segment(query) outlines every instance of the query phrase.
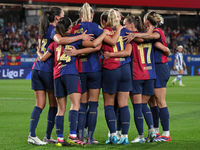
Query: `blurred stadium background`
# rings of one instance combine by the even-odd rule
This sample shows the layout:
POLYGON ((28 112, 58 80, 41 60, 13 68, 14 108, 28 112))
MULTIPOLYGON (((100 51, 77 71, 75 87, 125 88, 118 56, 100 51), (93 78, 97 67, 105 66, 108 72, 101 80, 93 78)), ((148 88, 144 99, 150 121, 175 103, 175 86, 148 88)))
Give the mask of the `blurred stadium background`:
MULTIPOLYGON (((1 52, 0 63, 0 79, 12 79, 19 78, 23 79, 28 78, 31 71, 32 64, 37 56, 35 50, 37 45, 38 29, 38 20, 43 11, 47 10, 53 6, 59 6, 65 11, 65 15, 69 16, 74 22, 78 17, 78 11, 82 5, 82 4, 86 2, 85 0, 13 0, 1 0, 0 5, 0 48, 1 52)), ((141 1, 131 0, 121 1, 123 0, 86 0, 95 10, 95 16, 93 21, 99 24, 100 16, 103 11, 114 7, 119 9, 124 16, 130 14, 143 16, 146 12, 154 10, 163 16, 165 21, 163 29, 166 36, 168 46, 171 50, 171 54, 169 57, 169 62, 170 66, 173 66, 174 59, 174 55, 176 52, 177 45, 184 45, 184 59, 186 62, 187 68, 184 72, 185 75, 200 75, 200 49, 199 51, 200 43, 200 4, 199 0, 170 0, 166 1, 154 0, 145 0, 141 1)), ((175 75, 178 73, 171 68, 171 75, 175 75)))

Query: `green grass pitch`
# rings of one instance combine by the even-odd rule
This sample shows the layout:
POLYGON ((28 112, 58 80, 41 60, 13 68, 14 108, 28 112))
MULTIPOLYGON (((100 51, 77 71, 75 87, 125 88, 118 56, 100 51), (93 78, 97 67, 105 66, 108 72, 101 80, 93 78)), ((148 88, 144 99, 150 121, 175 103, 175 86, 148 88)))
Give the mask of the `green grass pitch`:
MULTIPOLYGON (((171 82, 174 77, 171 77, 168 83, 167 88, 167 95, 166 99, 170 114, 170 132, 172 140, 171 142, 151 143, 139 144, 119 145, 106 145, 105 142, 107 140, 107 136, 108 130, 104 116, 103 101, 102 94, 99 99, 98 115, 98 119, 96 129, 94 136, 100 143, 97 145, 88 145, 85 147, 74 146, 70 147, 57 147, 52 144, 44 146, 40 146, 30 145, 27 143, 27 139, 29 132, 29 125, 31 113, 34 107, 35 103, 34 92, 31 88, 31 80, 0 80, 0 150, 16 150, 39 149, 43 150, 48 149, 48 150, 55 149, 61 150, 62 149, 109 149, 135 149, 133 150, 142 149, 154 150, 161 149, 168 149, 172 150, 176 149, 189 150, 193 150, 200 149, 200 76, 183 76, 183 83, 187 86, 183 87, 178 87, 178 80, 176 85, 172 86, 171 82)), ((44 137, 46 129, 46 122, 48 107, 48 101, 46 106, 41 115, 36 132, 37 136, 41 139, 44 137)), ((129 141, 133 140, 137 134, 133 119, 133 108, 129 100, 129 107, 131 115, 131 120, 129 134, 129 141)), ((65 117, 64 132, 64 136, 66 139, 69 133, 68 116, 68 112, 70 104, 69 100, 67 104, 67 109, 65 117)), ((147 137, 147 126, 144 121, 144 133, 147 137)), ((56 139, 55 127, 51 136, 56 139)))

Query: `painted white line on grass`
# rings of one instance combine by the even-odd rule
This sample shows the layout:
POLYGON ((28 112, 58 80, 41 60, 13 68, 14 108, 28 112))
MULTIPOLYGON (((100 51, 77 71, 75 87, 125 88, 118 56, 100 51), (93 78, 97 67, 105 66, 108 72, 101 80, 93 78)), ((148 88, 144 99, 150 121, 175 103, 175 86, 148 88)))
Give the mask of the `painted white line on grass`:
POLYGON ((190 103, 195 104, 200 104, 200 102, 166 102, 169 103, 181 103, 192 104, 190 103))
POLYGON ((9 97, 0 97, 0 99, 18 99, 31 100, 35 100, 35 98, 17 98, 11 97, 13 98, 9 97))

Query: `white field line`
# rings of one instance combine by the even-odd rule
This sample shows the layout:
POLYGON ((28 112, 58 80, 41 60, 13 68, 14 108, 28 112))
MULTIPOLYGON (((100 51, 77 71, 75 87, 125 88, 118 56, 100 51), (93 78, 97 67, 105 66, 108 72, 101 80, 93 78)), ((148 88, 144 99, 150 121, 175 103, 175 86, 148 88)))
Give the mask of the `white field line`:
POLYGON ((16 98, 12 97, 13 98, 9 97, 0 97, 0 99, 11 99, 15 100, 13 99, 20 100, 35 100, 35 98, 20 98, 18 97, 19 98, 14 97, 16 98))

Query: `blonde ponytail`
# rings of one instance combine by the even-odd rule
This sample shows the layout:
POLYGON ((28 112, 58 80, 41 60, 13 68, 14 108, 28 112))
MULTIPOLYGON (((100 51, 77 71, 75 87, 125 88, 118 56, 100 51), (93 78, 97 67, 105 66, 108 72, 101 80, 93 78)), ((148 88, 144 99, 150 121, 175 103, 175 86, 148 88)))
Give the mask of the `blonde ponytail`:
POLYGON ((114 9, 110 9, 108 13, 107 22, 106 23, 106 27, 111 27, 115 29, 120 25, 118 24, 120 24, 115 11, 114 9))
POLYGON ((80 10, 79 15, 80 13, 82 21, 86 21, 91 22, 92 21, 91 14, 94 14, 94 11, 87 2, 85 3, 84 4, 80 10))
POLYGON ((154 26, 159 26, 163 24, 164 24, 164 20, 162 16, 159 14, 153 11, 148 13, 145 15, 145 18, 150 21, 150 23, 154 26))

